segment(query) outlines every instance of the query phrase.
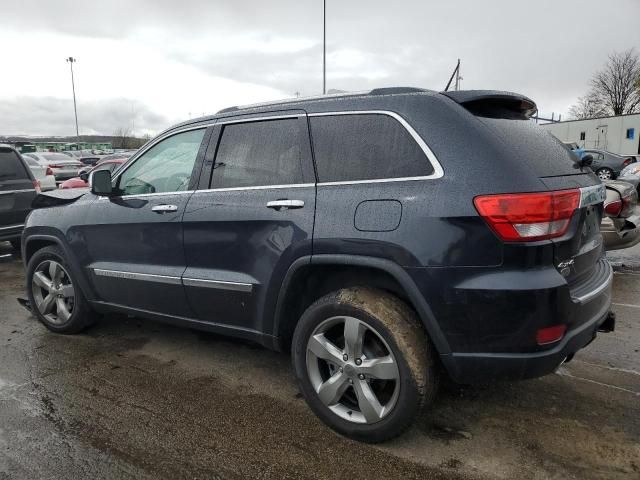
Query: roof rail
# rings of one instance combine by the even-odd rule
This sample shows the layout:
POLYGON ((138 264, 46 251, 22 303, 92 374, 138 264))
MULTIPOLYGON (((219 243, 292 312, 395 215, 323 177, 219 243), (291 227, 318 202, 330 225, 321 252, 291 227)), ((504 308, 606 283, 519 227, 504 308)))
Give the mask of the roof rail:
POLYGON ((384 87, 380 88, 372 89, 369 93, 369 95, 387 95, 396 94, 415 93, 424 92, 428 90, 420 88, 414 87, 384 87))

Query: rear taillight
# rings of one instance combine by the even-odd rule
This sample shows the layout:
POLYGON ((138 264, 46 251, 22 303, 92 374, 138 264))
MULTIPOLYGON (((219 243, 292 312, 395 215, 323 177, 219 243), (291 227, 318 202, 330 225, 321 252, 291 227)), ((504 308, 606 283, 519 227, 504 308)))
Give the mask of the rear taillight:
POLYGON ((45 172, 45 175, 48 176, 54 175, 53 170, 49 167, 48 166, 45 172))
POLYGON ((64 165, 54 164, 49 164, 49 167, 52 168, 64 168, 64 165))
POLYGON ((627 158, 623 163, 623 167, 625 167, 629 165, 634 162, 634 159, 632 158, 627 158))
POLYGON ((581 194, 578 189, 550 192, 487 195, 479 196, 474 199, 474 205, 479 213, 493 230, 503 241, 518 242, 549 239, 564 235, 568 228, 570 220, 575 210, 579 207, 581 194))
POLYGON ((33 180, 32 182, 33 186, 37 193, 41 193, 41 189, 40 182, 36 180, 33 180))
POLYGON ((618 217, 622 211, 623 206, 623 202, 621 200, 617 200, 606 204, 604 209, 606 214, 611 217, 618 217))

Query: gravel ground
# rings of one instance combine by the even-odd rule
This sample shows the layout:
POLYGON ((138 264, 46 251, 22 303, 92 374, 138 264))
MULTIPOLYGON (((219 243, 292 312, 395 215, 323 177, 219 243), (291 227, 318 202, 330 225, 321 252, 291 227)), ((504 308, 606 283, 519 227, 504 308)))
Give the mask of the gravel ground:
MULTIPOLYGON (((531 381, 467 388, 449 386, 443 390, 432 409, 404 436, 381 446, 362 445, 338 436, 323 426, 306 407, 295 386, 288 356, 222 337, 120 316, 109 316, 81 336, 52 335, 15 302, 24 285, 20 262, 0 263, 0 479, 230 478, 360 478, 635 479, 640 479, 640 275, 617 273, 614 282, 614 308, 618 315, 617 332, 602 335, 555 374, 531 381)), ((0 255, 10 252, 8 246, 0 245, 0 255)))

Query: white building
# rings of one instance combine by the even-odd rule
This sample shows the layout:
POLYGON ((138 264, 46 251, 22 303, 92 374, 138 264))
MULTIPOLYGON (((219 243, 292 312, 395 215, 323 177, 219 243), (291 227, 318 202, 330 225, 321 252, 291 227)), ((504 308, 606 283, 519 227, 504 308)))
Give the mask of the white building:
POLYGON ((575 120, 544 124, 540 125, 549 131, 560 140, 564 142, 574 142, 586 149, 598 149, 605 150, 622 155, 631 155, 640 154, 640 114, 625 115, 583 120, 575 120))

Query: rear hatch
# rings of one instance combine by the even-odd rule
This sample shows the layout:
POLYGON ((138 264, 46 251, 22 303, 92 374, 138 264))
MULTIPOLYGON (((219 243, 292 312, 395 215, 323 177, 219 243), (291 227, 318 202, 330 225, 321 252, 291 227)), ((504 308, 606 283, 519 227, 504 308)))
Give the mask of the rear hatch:
POLYGON ((551 240, 554 245, 554 261, 556 267, 566 279, 574 296, 594 280, 594 276, 606 275, 610 270, 602 266, 603 246, 600 230, 605 192, 604 187, 588 168, 581 168, 575 155, 562 143, 529 118, 538 110, 534 102, 524 96, 505 92, 468 91, 464 92, 446 92, 445 94, 464 107, 489 128, 507 146, 513 151, 512 155, 541 181, 541 190, 561 191, 579 189, 580 200, 565 233, 551 240))

